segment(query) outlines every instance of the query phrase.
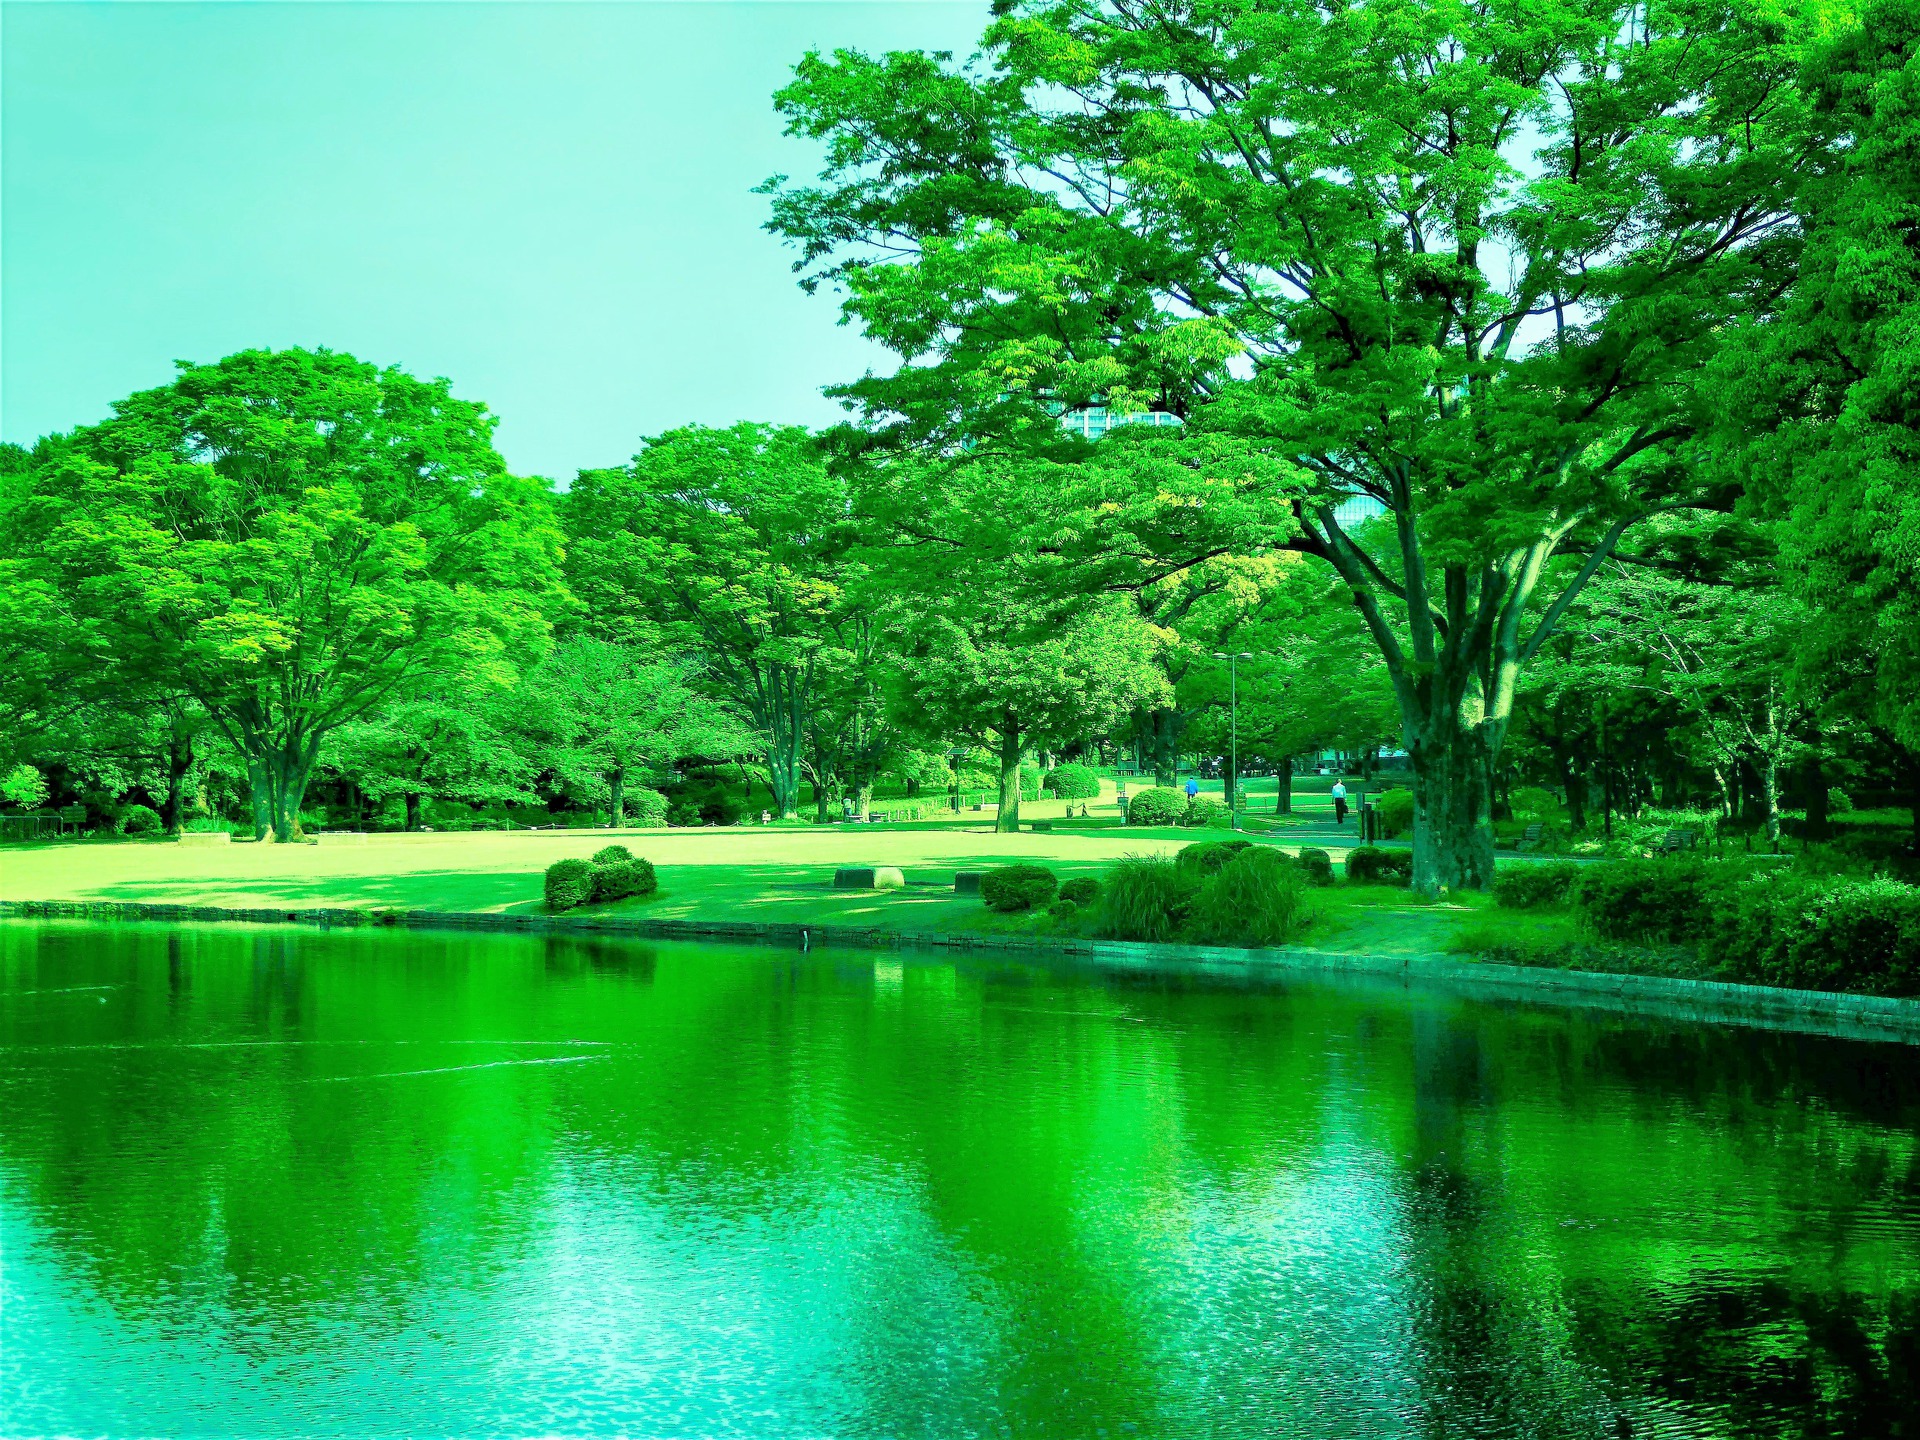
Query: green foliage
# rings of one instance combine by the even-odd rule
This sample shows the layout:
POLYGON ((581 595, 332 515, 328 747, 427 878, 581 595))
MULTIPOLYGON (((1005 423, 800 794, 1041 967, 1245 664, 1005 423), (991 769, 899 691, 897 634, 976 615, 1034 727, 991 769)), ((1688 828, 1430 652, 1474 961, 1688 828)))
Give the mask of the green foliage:
POLYGON ((41 772, 31 765, 23 763, 14 767, 0 779, 0 798, 24 810, 35 810, 45 805, 49 794, 48 784, 41 772))
POLYGON ((664 823, 677 827, 737 825, 746 815, 747 804, 735 786, 713 773, 693 773, 670 782, 662 796, 665 802, 664 823))
POLYGON ((511 477, 491 445, 492 419, 483 406, 454 398, 446 381, 424 381, 329 351, 244 351, 211 365, 184 365, 174 382, 116 403, 114 418, 37 451, 21 536, 38 574, 58 587, 99 664, 133 687, 166 683, 190 692, 247 758, 258 810, 282 840, 294 838, 306 786, 328 732, 424 688, 509 682, 519 661, 546 644, 549 613, 565 603, 545 484, 511 477))
POLYGON ((1503 908, 1530 909, 1562 905, 1568 902, 1582 875, 1582 867, 1572 862, 1553 863, 1503 863, 1497 871, 1493 892, 1496 903, 1503 908))
POLYGON ((1239 852, 1226 866, 1204 879, 1193 913, 1195 937, 1204 943, 1266 946, 1283 944, 1291 938, 1303 922, 1306 878, 1300 868, 1274 849, 1260 847, 1239 852))
POLYGON ((1134 793, 1129 799, 1126 819, 1130 825, 1156 826, 1170 826, 1178 823, 1187 810, 1187 799, 1181 791, 1168 787, 1154 787, 1134 793))
POLYGON ((591 901, 598 903, 654 893, 659 886, 653 865, 645 859, 624 859, 602 864, 597 857, 591 876, 591 901))
POLYGON ((1295 856, 1295 862, 1302 872, 1310 886, 1319 887, 1330 886, 1334 879, 1331 857, 1326 850, 1314 847, 1302 847, 1295 856))
POLYGON ((1095 878, 1084 877, 1075 877, 1061 883, 1059 893, 1061 899, 1071 901, 1077 905, 1084 906, 1092 904, 1100 893, 1100 884, 1095 878))
POLYGON ((1745 982, 1801 988, 1903 996, 1920 995, 1920 888, 1885 878, 1804 877, 1788 874, 1755 876, 1714 895, 1714 922, 1706 933, 1704 951, 1718 959, 1729 978, 1745 982))
POLYGON ((115 827, 122 833, 131 836, 141 836, 157 834, 162 828, 162 821, 158 813, 149 807, 139 804, 125 806, 119 816, 115 827))
POLYGON ((559 913, 588 903, 592 897, 594 867, 589 861, 577 859, 564 859, 551 864, 546 870, 544 880, 544 898, 548 912, 559 913))
POLYGON ((1195 796, 1188 802, 1178 818, 1178 824, 1187 828, 1224 827, 1231 824, 1232 810, 1222 801, 1203 796, 1195 796))
POLYGON ((1002 913, 1011 913, 1043 906, 1054 898, 1058 888, 1057 877, 1043 866, 1015 865, 989 869, 981 876, 980 893, 986 908, 1002 913))
POLYGON ((1829 815, 1839 815, 1852 813, 1855 808, 1853 800, 1846 792, 1838 787, 1829 787, 1827 795, 1829 815))
POLYGON ((622 863, 630 863, 635 858, 629 848, 622 844, 611 844, 594 853, 591 864, 602 867, 622 863))
POLYGON ((1075 763, 1065 763, 1048 772, 1043 782, 1046 789, 1057 798, 1065 800, 1080 800, 1096 798, 1101 791, 1098 775, 1089 767, 1075 763))
POLYGON ((1069 921, 1077 917, 1081 908, 1080 903, 1064 896, 1053 901, 1046 907, 1047 914, 1057 921, 1069 921))
POLYGON ((1600 936, 1610 939, 1674 943, 1698 940, 1714 924, 1709 894, 1717 880, 1734 878, 1731 867, 1720 867, 1720 874, 1710 877, 1707 862, 1694 858, 1608 860, 1583 867, 1572 895, 1575 905, 1600 936))
POLYGON ((1253 842, 1243 839, 1213 842, 1198 842, 1184 846, 1175 856, 1175 862, 1184 867, 1192 868, 1204 874, 1218 873, 1241 852, 1250 848, 1253 842))
POLYGON ((641 828, 656 828, 666 825, 670 799, 663 793, 653 788, 641 788, 626 792, 625 805, 628 824, 641 828))
POLYGON ((1521 786, 1513 789, 1509 797, 1510 806, 1516 818, 1544 823, 1560 819, 1564 813, 1564 808, 1556 795, 1543 787, 1533 786, 1521 786))
POLYGON ((1382 838, 1399 838, 1412 830, 1414 811, 1414 796, 1410 790, 1392 789, 1381 792, 1374 801, 1382 838))
POLYGON ((1370 846, 1358 846, 1348 852, 1345 861, 1345 874, 1349 883, 1403 885, 1410 883, 1413 859, 1409 851, 1392 851, 1370 846))
POLYGON ((1180 865, 1165 856, 1134 856, 1121 859, 1109 870, 1102 888, 1098 933, 1112 939, 1158 943, 1174 940, 1188 923, 1199 894, 1202 875, 1197 867, 1180 865))

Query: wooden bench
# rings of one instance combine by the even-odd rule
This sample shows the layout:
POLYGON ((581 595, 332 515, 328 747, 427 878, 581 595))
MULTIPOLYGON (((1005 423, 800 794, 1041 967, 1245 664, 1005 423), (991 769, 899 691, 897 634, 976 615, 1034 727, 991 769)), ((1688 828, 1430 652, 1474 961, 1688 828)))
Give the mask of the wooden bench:
POLYGON ((1545 829, 1541 823, 1536 822, 1527 826, 1515 849, 1522 851, 1535 850, 1541 848, 1545 840, 1545 829))
POLYGON ((1696 832, 1690 829, 1668 829, 1654 845, 1654 853, 1658 855, 1668 855, 1695 848, 1697 841, 1696 832))

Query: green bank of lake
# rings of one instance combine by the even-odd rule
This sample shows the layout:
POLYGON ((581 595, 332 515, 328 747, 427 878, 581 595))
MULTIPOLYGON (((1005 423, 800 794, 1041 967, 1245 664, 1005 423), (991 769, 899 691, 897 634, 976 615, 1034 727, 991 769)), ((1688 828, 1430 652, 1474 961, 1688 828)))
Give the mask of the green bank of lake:
POLYGON ((1685 1437, 1892 1434, 1920 1419, 1920 1048, 1293 979, 1235 981, 979 959, 551 937, 0 922, 0 1434, 353 1435, 1685 1437))

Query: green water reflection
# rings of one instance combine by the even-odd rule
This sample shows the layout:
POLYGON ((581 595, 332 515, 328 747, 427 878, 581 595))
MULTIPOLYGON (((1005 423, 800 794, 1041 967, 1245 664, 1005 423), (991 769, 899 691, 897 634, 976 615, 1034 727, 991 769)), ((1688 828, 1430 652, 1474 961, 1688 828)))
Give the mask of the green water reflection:
POLYGON ((1861 1436, 1920 1434, 1920 1055, 1898 1047, 1299 984, 1262 987, 919 958, 554 939, 0 924, 0 1433, 1257 1436, 1861 1436))

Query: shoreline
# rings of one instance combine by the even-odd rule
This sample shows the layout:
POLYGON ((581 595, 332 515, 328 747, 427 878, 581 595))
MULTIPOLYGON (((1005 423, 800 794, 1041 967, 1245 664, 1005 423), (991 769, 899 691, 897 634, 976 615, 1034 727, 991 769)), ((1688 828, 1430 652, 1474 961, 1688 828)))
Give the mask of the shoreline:
POLYGON ((418 929, 520 934, 599 934, 643 939, 749 943, 796 949, 919 949, 1034 956, 1090 962, 1098 968, 1137 972, 1150 970, 1247 979, 1293 975, 1322 980, 1347 978, 1462 994, 1470 998, 1504 998, 1705 1023, 1737 1023, 1920 1046, 1920 999, 1790 989, 1681 978, 1520 966, 1461 959, 1446 953, 1404 956, 1324 951, 1294 946, 1260 949, 1112 941, 1068 937, 904 931, 877 927, 636 917, 271 907, 236 908, 139 902, 0 900, 0 919, 122 921, 183 924, 301 924, 320 929, 418 929))

